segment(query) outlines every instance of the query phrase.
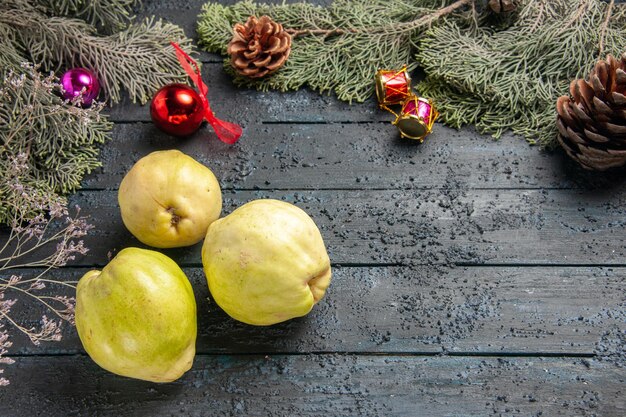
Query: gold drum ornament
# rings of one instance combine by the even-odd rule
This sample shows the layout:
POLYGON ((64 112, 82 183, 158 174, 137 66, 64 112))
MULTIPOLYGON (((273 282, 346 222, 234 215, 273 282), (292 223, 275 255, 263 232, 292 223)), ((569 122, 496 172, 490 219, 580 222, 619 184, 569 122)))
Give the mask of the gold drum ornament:
POLYGON ((415 96, 412 96, 403 102, 401 112, 396 117, 393 123, 398 129, 402 137, 418 140, 422 142, 427 135, 431 133, 434 124, 439 115, 432 100, 415 96))

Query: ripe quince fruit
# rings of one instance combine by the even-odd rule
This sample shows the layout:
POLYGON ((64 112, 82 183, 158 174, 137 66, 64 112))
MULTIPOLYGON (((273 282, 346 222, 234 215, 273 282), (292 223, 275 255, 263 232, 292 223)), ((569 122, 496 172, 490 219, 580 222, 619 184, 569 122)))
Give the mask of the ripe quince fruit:
POLYGON ((197 330, 195 297, 191 286, 185 274, 173 260, 158 252, 136 248, 125 248, 101 270, 92 270, 83 276, 77 286, 75 320, 80 339, 89 356, 101 367, 118 375, 155 382, 169 382, 177 379, 190 369, 194 358, 197 330))
POLYGON ((209 288, 215 302, 228 314, 235 319, 251 325, 270 325, 308 314, 314 305, 323 297, 331 279, 330 261, 321 235, 313 220, 301 209, 290 203, 269 199, 251 201, 240 207, 227 216, 212 223, 209 227, 202 250, 202 261, 209 288))
POLYGON ((160 248, 169 248, 193 245, 203 239, 210 224, 220 217, 222 205, 221 189, 215 176, 210 169, 178 150, 154 152, 140 159, 125 176, 119 187, 118 199, 124 224, 135 237, 145 244, 160 248))

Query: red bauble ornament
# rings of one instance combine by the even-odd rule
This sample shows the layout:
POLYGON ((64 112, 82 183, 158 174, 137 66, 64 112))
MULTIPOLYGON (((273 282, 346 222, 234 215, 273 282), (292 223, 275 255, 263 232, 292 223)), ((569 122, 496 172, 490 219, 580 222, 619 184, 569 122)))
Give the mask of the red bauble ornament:
POLYGON ((152 101, 150 109, 153 122, 160 129, 169 134, 176 136, 187 136, 192 134, 198 130, 205 116, 205 111, 199 94, 192 88, 184 84, 174 83, 162 87, 155 95, 152 101))
POLYGON ((211 109, 208 97, 208 86, 203 82, 199 66, 178 44, 171 42, 179 62, 186 73, 192 80, 199 92, 186 85, 180 84, 169 84, 159 90, 154 97, 151 104, 151 113, 152 119, 156 126, 168 133, 177 136, 186 136, 195 132, 200 126, 203 120, 207 120, 214 130, 218 138, 225 143, 232 144, 238 140, 242 133, 242 128, 238 125, 217 118, 211 109))

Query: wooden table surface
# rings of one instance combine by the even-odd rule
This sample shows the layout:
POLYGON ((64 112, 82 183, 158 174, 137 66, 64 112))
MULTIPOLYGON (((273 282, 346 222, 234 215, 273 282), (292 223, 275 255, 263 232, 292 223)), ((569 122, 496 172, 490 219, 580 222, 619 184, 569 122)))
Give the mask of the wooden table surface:
MULTIPOLYGON (((284 93, 236 89, 223 71, 221 57, 202 53, 203 73, 217 115, 244 125, 244 136, 235 146, 222 145, 207 126, 190 139, 178 140, 159 132, 150 121, 148 108, 123 102, 110 111, 115 124, 111 141, 102 148, 103 167, 85 179, 83 189, 70 198, 97 227, 85 241, 92 251, 71 266, 51 273, 60 279, 77 279, 89 269, 106 265, 109 256, 128 246, 142 246, 122 225, 117 202, 117 185, 134 162, 151 151, 178 148, 208 165, 220 179, 225 200, 224 215, 253 198, 279 198, 304 208, 320 226, 334 267, 333 281, 325 299, 306 317, 270 327, 252 327, 233 321, 211 301, 201 268, 200 247, 164 251, 183 266, 194 286, 200 315, 197 354, 192 370, 175 383, 155 384, 116 376, 97 367, 84 352, 74 328, 65 326, 62 342, 35 346, 16 334, 10 355, 17 361, 4 370, 12 385, 0 390, 0 416, 368 416, 573 415, 626 416, 626 246, 626 182, 623 173, 599 174, 584 173, 559 152, 546 153, 511 135, 495 141, 468 128, 458 131, 439 125, 423 145, 399 139, 388 114, 378 110, 373 99, 355 106, 308 91, 284 93)), ((142 14, 155 14, 182 26, 195 39, 194 26, 202 1, 146 1, 142 14)), ((41 314, 35 307, 15 311, 21 321, 34 323, 41 314)))

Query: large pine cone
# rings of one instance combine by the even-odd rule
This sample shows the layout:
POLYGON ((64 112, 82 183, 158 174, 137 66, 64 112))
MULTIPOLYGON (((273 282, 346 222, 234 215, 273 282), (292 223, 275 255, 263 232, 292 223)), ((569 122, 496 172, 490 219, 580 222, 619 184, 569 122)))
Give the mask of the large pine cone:
POLYGON ((263 16, 258 19, 254 16, 250 16, 245 24, 237 23, 234 27, 234 35, 228 46, 228 52, 231 57, 231 64, 239 74, 252 78, 259 78, 274 72, 284 64, 290 54, 291 46, 291 36, 283 28, 281 24, 274 22, 269 16, 263 16))
POLYGON ((582 165, 585 169, 602 171, 626 164, 626 53, 619 60, 608 54, 606 61, 599 61, 586 80, 580 79, 572 81, 570 85, 570 93, 572 97, 562 96, 557 100, 557 114, 558 140, 569 156, 582 165))

